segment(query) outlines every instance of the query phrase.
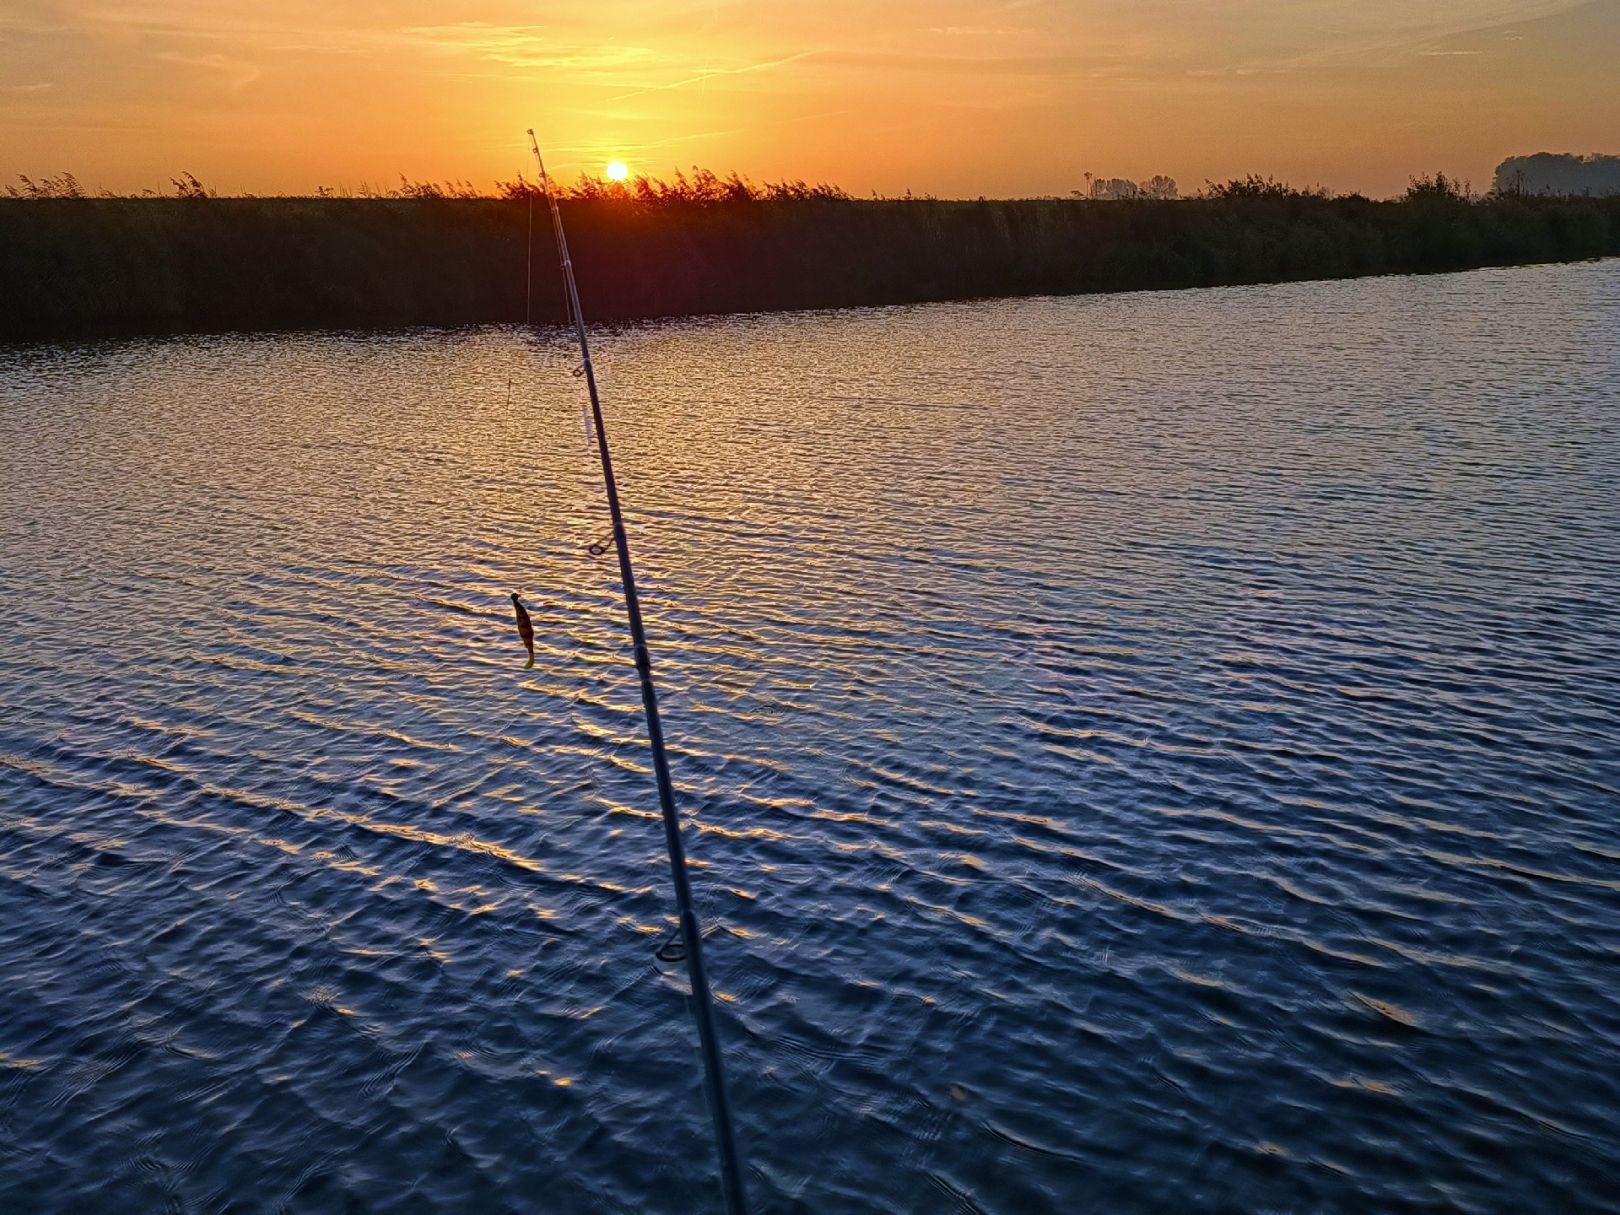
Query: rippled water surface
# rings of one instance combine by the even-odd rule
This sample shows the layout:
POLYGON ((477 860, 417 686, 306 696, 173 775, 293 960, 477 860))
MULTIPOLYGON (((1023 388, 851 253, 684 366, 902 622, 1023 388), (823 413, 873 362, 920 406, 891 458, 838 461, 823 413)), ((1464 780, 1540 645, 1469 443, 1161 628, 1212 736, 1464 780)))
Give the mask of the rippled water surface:
MULTIPOLYGON (((1620 262, 1423 278, 703 320, 601 333, 602 376, 638 558, 753 1197, 771 1212, 1616 1210, 1620 1190, 1620 262)), ((686 996, 652 956, 670 921, 666 862, 612 565, 581 550, 607 528, 563 334, 489 331, 224 337, 0 350, 0 1209, 14 1212, 704 1212, 719 1205, 686 996), (533 602, 541 661, 526 672, 505 596, 521 588, 533 602)))

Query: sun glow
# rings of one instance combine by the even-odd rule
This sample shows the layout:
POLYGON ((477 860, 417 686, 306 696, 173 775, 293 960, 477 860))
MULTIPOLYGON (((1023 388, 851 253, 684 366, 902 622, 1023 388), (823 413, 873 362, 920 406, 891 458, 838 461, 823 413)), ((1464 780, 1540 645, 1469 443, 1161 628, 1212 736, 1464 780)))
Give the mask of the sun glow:
POLYGON ((171 193, 169 174, 184 168, 221 193, 296 194, 346 183, 465 180, 484 192, 532 167, 524 128, 540 118, 549 169, 564 182, 583 174, 617 190, 641 174, 697 165, 767 180, 834 182, 858 194, 919 192, 948 197, 1065 197, 1091 188, 1084 174, 1137 182, 1162 173, 1191 187, 1249 173, 1375 195, 1404 193, 1412 174, 1442 169, 1484 185, 1503 156, 1529 153, 1536 142, 1611 150, 1620 117, 1612 77, 1620 4, 1557 0, 1319 0, 1285 3, 954 0, 948 4, 662 4, 644 0, 552 0, 551 4, 299 2, 265 6, 275 18, 251 19, 237 5, 214 3, 0 3, 0 185, 71 169, 88 191, 171 193), (106 140, 107 114, 118 113, 125 138, 106 140), (883 115, 875 125, 850 125, 864 112, 883 115), (1052 130, 1085 131, 1054 143, 1052 130))
POLYGON ((613 160, 606 165, 605 174, 609 180, 617 182, 625 181, 629 175, 629 169, 623 161, 613 160))

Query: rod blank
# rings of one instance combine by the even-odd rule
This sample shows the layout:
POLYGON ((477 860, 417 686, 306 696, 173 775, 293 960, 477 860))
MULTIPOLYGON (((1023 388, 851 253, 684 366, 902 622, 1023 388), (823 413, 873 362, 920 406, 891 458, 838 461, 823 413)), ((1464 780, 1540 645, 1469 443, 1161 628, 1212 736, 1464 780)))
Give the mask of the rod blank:
POLYGON ((703 959, 701 930, 694 907, 650 660, 629 549, 589 347, 560 210, 552 191, 533 129, 528 134, 549 206, 571 314, 581 355, 617 555, 648 732, 688 973, 692 989, 692 1007, 697 1027, 728 1215, 746 1215, 740 1158, 734 1136, 712 999, 703 959))

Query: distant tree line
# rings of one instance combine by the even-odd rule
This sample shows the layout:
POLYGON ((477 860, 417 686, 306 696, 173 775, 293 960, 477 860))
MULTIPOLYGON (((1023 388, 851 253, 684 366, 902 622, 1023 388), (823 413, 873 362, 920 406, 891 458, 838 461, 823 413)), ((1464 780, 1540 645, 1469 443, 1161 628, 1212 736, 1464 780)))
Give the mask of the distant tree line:
MULTIPOLYGON (((783 181, 758 187, 739 176, 694 171, 669 181, 578 182, 561 201, 588 311, 601 322, 660 316, 899 303, 986 296, 1174 288, 1445 270, 1620 255, 1620 197, 1552 197, 1496 190, 1482 197, 1444 173, 1416 178, 1399 200, 1333 195, 1255 175, 1207 185, 1197 197, 1169 201, 1168 189, 1125 205, 1098 205, 1089 197, 1014 200, 862 199, 830 186, 783 181)), ((218 198, 191 175, 180 175, 162 197, 88 197, 67 174, 22 185, 0 200, 0 336, 62 339, 109 333, 468 324, 523 321, 532 183, 516 178, 492 198, 462 183, 405 182, 381 195, 286 198, 218 198)), ((534 322, 562 322, 559 292, 536 290, 534 322)), ((558 273, 548 241, 534 243, 536 285, 558 273)))
POLYGON ((1498 194, 1509 195, 1566 196, 1611 196, 1620 194, 1620 156, 1599 154, 1585 155, 1543 153, 1505 159, 1495 170, 1493 189, 1498 194))
POLYGON ((1175 179, 1160 174, 1139 183, 1123 178, 1107 178, 1086 173, 1087 185, 1085 191, 1071 191, 1072 196, 1098 201, 1121 201, 1143 199, 1159 201, 1173 200, 1179 197, 1178 187, 1175 179))

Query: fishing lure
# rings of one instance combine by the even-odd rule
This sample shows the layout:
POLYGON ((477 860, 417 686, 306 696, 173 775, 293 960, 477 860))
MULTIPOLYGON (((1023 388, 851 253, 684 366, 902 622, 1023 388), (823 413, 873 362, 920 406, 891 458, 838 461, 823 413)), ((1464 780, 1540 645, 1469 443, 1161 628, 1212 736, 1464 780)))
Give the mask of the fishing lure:
POLYGON ((529 657, 524 669, 533 668, 535 664, 534 629, 529 615, 518 594, 513 592, 511 598, 515 612, 518 631, 529 657))

